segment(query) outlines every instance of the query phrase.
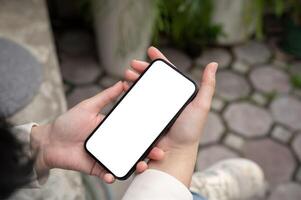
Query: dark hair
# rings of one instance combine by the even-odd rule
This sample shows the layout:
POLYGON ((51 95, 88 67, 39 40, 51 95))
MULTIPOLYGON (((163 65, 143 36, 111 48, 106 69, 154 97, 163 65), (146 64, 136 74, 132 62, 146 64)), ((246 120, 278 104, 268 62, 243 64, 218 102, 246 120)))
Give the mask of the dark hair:
POLYGON ((19 188, 27 184, 31 181, 31 177, 33 168, 33 159, 31 159, 25 151, 25 145, 17 139, 11 131, 11 126, 2 118, 0 118, 0 157, 1 161, 0 168, 0 199, 4 199, 8 197, 19 188))

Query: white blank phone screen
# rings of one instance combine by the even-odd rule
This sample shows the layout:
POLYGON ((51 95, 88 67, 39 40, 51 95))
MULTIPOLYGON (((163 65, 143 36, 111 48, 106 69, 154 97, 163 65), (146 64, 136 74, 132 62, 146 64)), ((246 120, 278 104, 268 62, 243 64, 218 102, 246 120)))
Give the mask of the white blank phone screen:
POLYGON ((117 177, 122 177, 126 175, 138 160, 154 141, 177 113, 193 94, 196 88, 192 82, 162 61, 158 60, 152 65, 128 93, 88 140, 86 146, 87 150, 93 155, 117 177))

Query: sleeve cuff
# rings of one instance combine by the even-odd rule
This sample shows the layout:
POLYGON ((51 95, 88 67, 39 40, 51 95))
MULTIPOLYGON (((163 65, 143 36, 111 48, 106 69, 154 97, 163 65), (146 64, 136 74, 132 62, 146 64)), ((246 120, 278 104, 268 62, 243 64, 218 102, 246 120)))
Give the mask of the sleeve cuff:
MULTIPOLYGON (((30 150, 30 136, 31 130, 33 126, 38 126, 38 124, 36 123, 31 122, 31 123, 16 126, 12 128, 12 132, 14 133, 18 140, 19 140, 25 144, 25 151, 27 151, 29 156, 32 157, 34 156, 30 150)), ((38 176, 36 171, 34 168, 31 177, 32 182, 30 183, 29 187, 40 187, 48 180, 49 174, 49 173, 46 174, 41 177, 38 176)))
POLYGON ((163 200, 192 200, 192 195, 186 186, 172 176, 164 172, 157 170, 149 169, 141 174, 136 176, 122 200, 138 199, 142 199, 146 200, 150 199, 163 200))

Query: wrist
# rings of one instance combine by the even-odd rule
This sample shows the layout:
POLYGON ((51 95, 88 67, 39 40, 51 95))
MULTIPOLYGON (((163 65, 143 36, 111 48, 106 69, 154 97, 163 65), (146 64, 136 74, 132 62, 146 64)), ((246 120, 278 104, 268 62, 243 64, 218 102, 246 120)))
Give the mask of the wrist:
POLYGON ((50 168, 47 163, 47 152, 46 147, 48 146, 49 140, 49 135, 51 127, 50 125, 41 125, 39 126, 33 126, 31 130, 30 138, 30 142, 31 152, 33 156, 35 159, 34 167, 38 176, 41 177, 49 173, 50 168))
POLYGON ((169 149, 165 151, 165 155, 163 160, 159 161, 153 161, 153 160, 149 162, 149 168, 159 170, 169 174, 170 175, 174 177, 184 184, 185 186, 189 187, 189 186, 191 182, 191 178, 194 170, 198 148, 198 144, 191 144, 193 145, 185 146, 180 146, 169 148, 169 149))

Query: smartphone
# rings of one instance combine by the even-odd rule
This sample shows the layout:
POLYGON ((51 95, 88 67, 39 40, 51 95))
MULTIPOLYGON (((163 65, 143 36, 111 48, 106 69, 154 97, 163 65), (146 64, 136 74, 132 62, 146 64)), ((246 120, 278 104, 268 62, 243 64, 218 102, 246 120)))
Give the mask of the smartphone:
POLYGON ((145 159, 153 146, 162 134, 166 133, 169 128, 183 109, 195 96, 198 90, 197 85, 190 79, 169 63, 161 59, 157 59, 151 63, 130 88, 116 104, 104 119, 89 136, 85 142, 85 149, 95 160, 118 179, 123 180, 127 178, 135 171, 135 167, 138 162, 145 159))

